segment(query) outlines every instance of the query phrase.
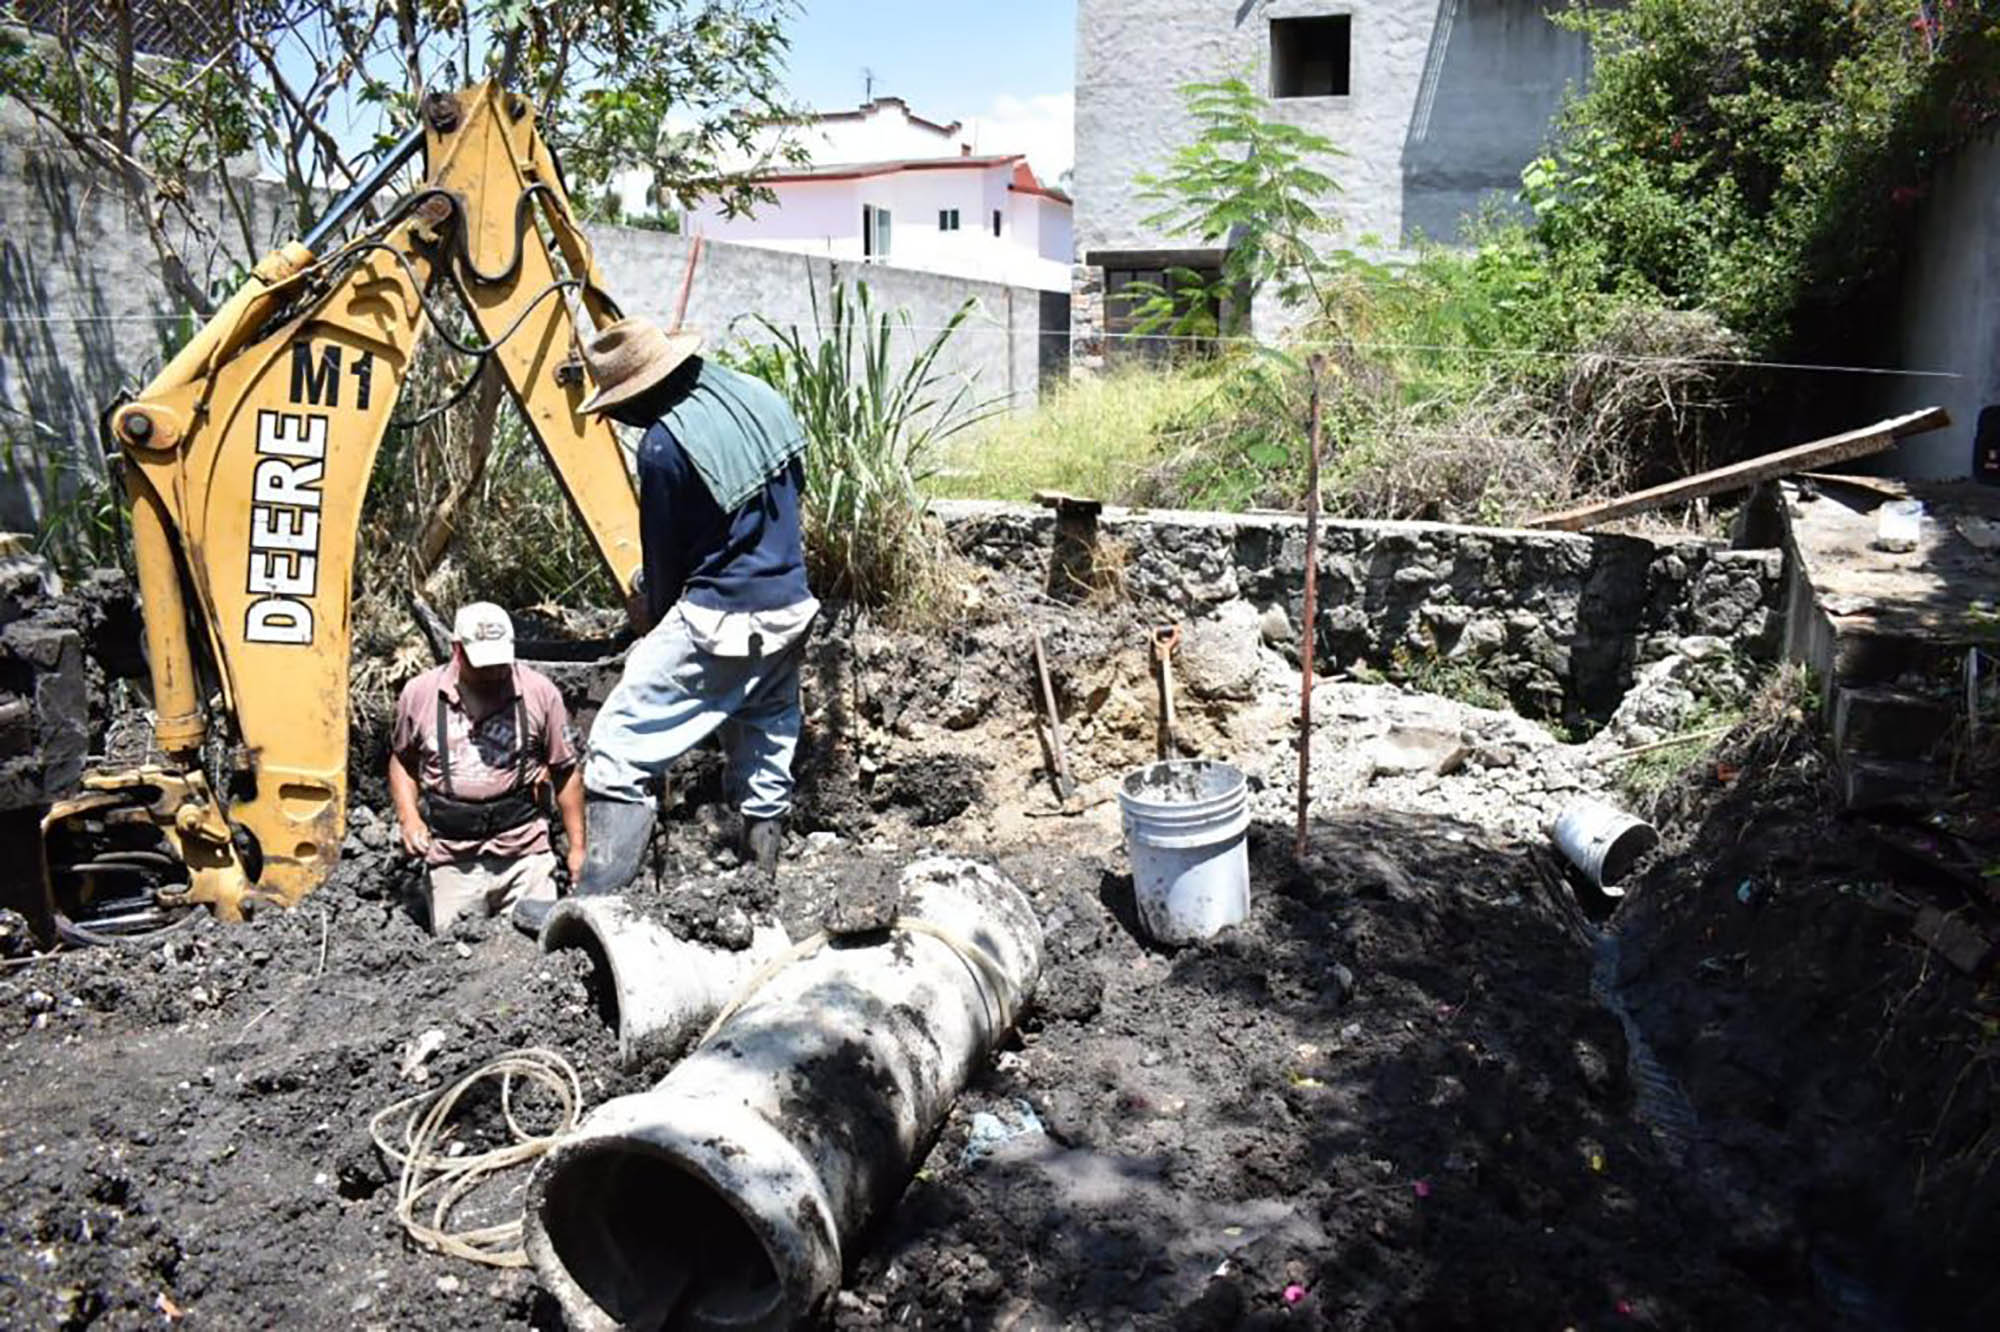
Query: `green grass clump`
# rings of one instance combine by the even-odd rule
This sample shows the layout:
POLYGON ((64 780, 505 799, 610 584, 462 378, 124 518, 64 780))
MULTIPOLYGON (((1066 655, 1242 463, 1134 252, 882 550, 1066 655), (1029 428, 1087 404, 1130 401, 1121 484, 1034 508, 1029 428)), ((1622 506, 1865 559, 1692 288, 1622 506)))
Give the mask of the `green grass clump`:
POLYGON ((953 439, 925 488, 937 497, 1027 500, 1038 490, 1053 490, 1114 501, 1129 499, 1141 479, 1163 459, 1162 434, 1176 421, 1196 412, 1219 388, 1214 375, 1133 364, 1098 377, 1050 384, 1034 411, 993 418, 953 439))
POLYGON ((836 287, 824 314, 815 295, 813 327, 784 326, 758 319, 770 341, 747 348, 742 361, 786 396, 809 439, 801 517, 809 575, 817 595, 882 610, 908 624, 934 619, 945 613, 953 581, 951 550, 926 512, 925 481, 935 472, 948 440, 999 411, 998 401, 975 397, 972 383, 943 369, 939 358, 977 306, 970 298, 928 340, 920 341, 908 310, 877 310, 865 283, 836 287), (904 346, 916 349, 906 360, 900 353, 904 346))
POLYGON ((1389 675, 1395 680, 1419 692, 1450 699, 1471 707, 1509 712, 1513 705, 1504 691, 1471 660, 1446 658, 1434 650, 1418 651, 1398 646, 1392 653, 1389 675))

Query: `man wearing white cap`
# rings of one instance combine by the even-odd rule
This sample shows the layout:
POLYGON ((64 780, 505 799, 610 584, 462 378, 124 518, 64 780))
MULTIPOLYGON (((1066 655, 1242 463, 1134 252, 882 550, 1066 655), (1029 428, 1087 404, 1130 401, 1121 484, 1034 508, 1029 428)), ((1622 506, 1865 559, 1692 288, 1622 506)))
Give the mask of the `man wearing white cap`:
POLYGON ((565 706, 556 686, 539 672, 515 662, 513 625, 505 611, 489 602, 462 606, 454 620, 452 661, 416 676, 400 692, 387 776, 405 848, 425 861, 432 933, 444 934, 459 915, 470 910, 488 917, 521 901, 555 901, 555 865, 541 791, 552 784, 567 838, 567 863, 572 879, 579 875, 586 851, 582 788, 565 706))
MULTIPOLYGON (((713 734, 723 741, 732 795, 742 814, 745 855, 767 876, 774 874, 793 791, 791 767, 801 727, 799 665, 818 604, 807 586, 800 519, 805 433, 783 398, 767 383, 697 355, 698 335, 664 332, 647 320, 629 317, 609 325, 582 350, 597 391, 581 406, 644 432, 637 455, 647 634, 628 654, 622 677, 593 723, 585 775, 591 850, 575 889, 579 895, 620 892, 636 874, 654 825, 653 784, 678 757, 713 734)), ((547 912, 528 903, 513 916, 523 929, 538 930, 547 912)))

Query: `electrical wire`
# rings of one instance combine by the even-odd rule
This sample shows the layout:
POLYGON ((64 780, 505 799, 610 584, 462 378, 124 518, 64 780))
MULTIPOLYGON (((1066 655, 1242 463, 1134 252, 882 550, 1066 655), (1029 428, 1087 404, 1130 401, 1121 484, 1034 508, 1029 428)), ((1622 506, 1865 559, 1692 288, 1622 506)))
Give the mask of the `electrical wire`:
POLYGON ((422 1094, 397 1101, 378 1112, 369 1123, 370 1137, 385 1157, 400 1164, 395 1214, 408 1233, 426 1248, 493 1267, 524 1267, 529 1264, 522 1245, 523 1219, 458 1231, 448 1228, 452 1209, 492 1174, 536 1161, 579 1122, 582 1103, 581 1083, 574 1068, 561 1054, 542 1048, 524 1048, 502 1056, 470 1072, 440 1092, 422 1094), (436 1149, 458 1104, 473 1087, 496 1076, 500 1080, 502 1113, 515 1142, 486 1152, 451 1155, 436 1149), (544 1087, 560 1104, 559 1123, 547 1133, 532 1133, 523 1127, 513 1112, 515 1080, 544 1087), (404 1115, 400 1149, 384 1138, 384 1126, 398 1115, 404 1115))
MULTIPOLYGON (((1111 345, 1141 341, 1163 343, 1226 344, 1285 351, 1310 349, 1420 352, 1471 357, 1510 357, 1553 360, 1593 360, 1620 365, 1705 368, 1742 368, 1792 372, 1960 380, 1966 377, 1963 373, 1945 370, 1764 360, 1745 358, 1650 356, 1602 352, 1588 349, 1549 349, 1367 340, 1313 339, 1278 343, 1243 335, 1216 336, 1156 333, 1101 333, 1090 339, 1066 332, 1048 333, 1017 330, 992 322, 955 325, 892 322, 891 333, 934 334, 948 331, 967 335, 1021 337, 1061 336, 1075 341, 1100 341, 1111 345)), ((0 323, 81 323, 170 322, 178 316, 0 316, 0 323)), ((570 285, 585 286, 581 279, 563 279, 570 285)), ((477 354, 474 350, 461 347, 465 354, 477 354)))

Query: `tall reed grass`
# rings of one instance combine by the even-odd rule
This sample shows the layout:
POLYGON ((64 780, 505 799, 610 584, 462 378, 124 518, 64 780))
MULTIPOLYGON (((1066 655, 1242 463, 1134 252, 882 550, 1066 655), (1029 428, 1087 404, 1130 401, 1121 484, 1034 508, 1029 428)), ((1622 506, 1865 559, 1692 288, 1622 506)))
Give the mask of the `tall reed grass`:
POLYGON ((812 328, 756 320, 771 340, 751 347, 742 355, 746 369, 770 381, 788 399, 809 437, 803 519, 809 574, 816 594, 920 619, 940 609, 949 583, 950 550, 926 510, 925 482, 943 462, 945 441, 998 413, 1000 400, 980 397, 972 380, 947 368, 942 360, 953 339, 973 317, 978 303, 969 299, 926 339, 921 339, 908 312, 876 309, 867 283, 835 287, 823 312, 815 292, 812 328))

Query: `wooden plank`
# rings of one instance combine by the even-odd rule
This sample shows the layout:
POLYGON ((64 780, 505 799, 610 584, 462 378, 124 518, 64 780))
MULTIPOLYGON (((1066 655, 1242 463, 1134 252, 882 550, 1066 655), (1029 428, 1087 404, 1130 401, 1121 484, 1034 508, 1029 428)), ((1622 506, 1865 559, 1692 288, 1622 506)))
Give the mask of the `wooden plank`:
POLYGON ((1950 425, 1950 418, 1944 408, 1932 407, 1839 435, 1818 440, 1613 499, 1531 519, 1527 527, 1576 531, 1613 519, 1675 503, 1750 487, 1758 483, 1887 451, 1901 438, 1950 425))
POLYGON ((1907 489, 1899 483, 1877 478, 1836 474, 1813 471, 1805 471, 1797 474, 1802 480, 1810 480, 1824 487, 1829 486, 1854 490, 1886 500, 1898 500, 1907 498, 1907 489))

